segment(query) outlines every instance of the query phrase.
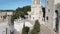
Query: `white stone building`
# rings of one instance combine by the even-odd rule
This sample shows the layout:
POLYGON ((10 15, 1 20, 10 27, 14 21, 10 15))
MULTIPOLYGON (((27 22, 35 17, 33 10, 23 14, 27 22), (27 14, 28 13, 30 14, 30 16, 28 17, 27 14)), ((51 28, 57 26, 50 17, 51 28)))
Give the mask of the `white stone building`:
POLYGON ((45 24, 43 19, 43 15, 42 8, 40 2, 42 0, 32 0, 31 12, 28 12, 28 16, 26 15, 27 18, 26 19, 22 19, 20 18, 15 20, 14 23, 15 34, 18 34, 20 33, 21 34, 24 23, 25 23, 25 26, 29 27, 31 31, 32 27, 33 28, 35 21, 35 20, 39 20, 40 24, 45 24), (17 32, 16 33, 16 31, 17 31, 17 32), (18 33, 18 32, 19 32, 19 33, 18 33))
MULTIPOLYGON (((14 34, 19 34, 20 33, 21 34, 22 31, 23 25, 25 23, 25 26, 29 27, 31 29, 32 29, 35 22, 35 20, 39 20, 40 24, 43 24, 49 27, 51 30, 56 31, 58 34, 60 34, 60 12, 59 11, 60 11, 60 0, 46 0, 46 8, 45 9, 47 10, 45 11, 46 13, 45 13, 45 22, 44 23, 43 12, 42 12, 41 2, 40 2, 41 0, 32 0, 32 5, 31 5, 31 12, 28 12, 28 18, 27 19, 21 19, 19 18, 19 19, 17 19, 14 21, 14 26, 13 25, 11 26, 12 28, 10 28, 11 32, 13 32, 13 30, 16 30, 14 31, 14 34), (55 9, 57 12, 55 12, 55 9), (13 28, 14 27, 14 29, 13 28), (12 26, 13 26, 13 27, 12 26)), ((9 14, 13 14, 9 12, 8 13, 5 13, 9 15, 9 14)), ((5 33, 6 33, 6 30, 5 33)), ((10 20, 9 21, 10 22, 10 20)), ((0 14, 1 14, 1 13, 0 14)), ((5 15, 5 14, 4 14, 5 15)), ((5 29, 4 29, 5 30, 5 29)))
POLYGON ((54 30, 55 29, 57 30, 55 31, 59 34, 60 34, 60 0, 46 0, 46 11, 45 16, 46 14, 45 19, 45 21, 48 26, 54 30))
POLYGON ((10 19, 10 17, 6 17, 6 19, 2 22, 0 22, 0 34, 11 34, 13 31, 13 27, 10 22, 11 22, 10 19))
POLYGON ((57 20, 56 25, 57 26, 56 29, 58 33, 59 34, 60 34, 60 0, 56 1, 58 0, 55 0, 55 8, 57 16, 57 20))
POLYGON ((1 11, 0 9, 0 34, 12 34, 14 29, 13 30, 14 27, 11 23, 11 17, 13 14, 13 12, 11 11, 7 12, 5 11, 1 11))
POLYGON ((31 31, 32 27, 33 29, 34 21, 26 20, 28 19, 22 19, 21 21, 21 17, 20 19, 16 19, 14 22, 14 30, 15 30, 14 34, 22 34, 22 30, 24 23, 25 25, 25 27, 29 27, 31 31))
POLYGON ((55 17, 54 12, 55 14, 55 10, 54 6, 55 8, 54 1, 55 0, 46 0, 46 8, 45 19, 45 23, 49 28, 54 29, 53 27, 56 25, 54 25, 55 21, 55 17))
POLYGON ((12 16, 14 11, 12 11, 0 10, 0 22, 4 21, 4 18, 5 20, 7 16, 12 16))

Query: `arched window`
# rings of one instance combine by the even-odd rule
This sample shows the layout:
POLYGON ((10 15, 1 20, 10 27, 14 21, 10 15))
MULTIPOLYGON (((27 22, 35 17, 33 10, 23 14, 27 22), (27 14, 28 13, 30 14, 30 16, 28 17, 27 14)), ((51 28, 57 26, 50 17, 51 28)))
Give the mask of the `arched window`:
POLYGON ((49 4, 48 0, 47 2, 47 6, 49 4))

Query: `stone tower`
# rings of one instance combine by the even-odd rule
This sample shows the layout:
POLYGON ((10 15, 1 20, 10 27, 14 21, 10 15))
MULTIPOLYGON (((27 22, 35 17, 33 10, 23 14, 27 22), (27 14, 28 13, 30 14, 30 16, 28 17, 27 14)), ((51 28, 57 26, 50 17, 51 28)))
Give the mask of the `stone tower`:
POLYGON ((55 17, 54 12, 55 14, 55 9, 54 0, 46 0, 46 11, 45 16, 46 14, 45 18, 45 22, 47 23, 45 23, 49 28, 54 29, 55 25, 55 17))
POLYGON ((60 0, 55 0, 55 8, 57 15, 57 16, 56 19, 57 17, 56 24, 56 32, 59 34, 60 34, 60 0))
POLYGON ((31 12, 31 17, 30 15, 32 21, 33 20, 37 20, 42 19, 43 16, 42 11, 41 4, 40 0, 32 0, 31 12))

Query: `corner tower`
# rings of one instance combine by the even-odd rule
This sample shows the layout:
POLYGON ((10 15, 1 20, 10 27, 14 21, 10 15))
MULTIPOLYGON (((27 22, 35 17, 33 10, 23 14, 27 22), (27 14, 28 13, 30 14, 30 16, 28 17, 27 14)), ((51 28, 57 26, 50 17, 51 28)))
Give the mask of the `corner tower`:
POLYGON ((43 15, 42 13, 42 9, 40 0, 32 0, 31 12, 31 20, 37 20, 42 19, 43 15))
POLYGON ((56 32, 59 34, 60 34, 60 0, 55 0, 55 8, 57 16, 56 19, 57 17, 56 24, 56 32))
POLYGON ((54 0, 46 0, 46 8, 45 19, 46 24, 48 27, 53 29, 55 26, 55 17, 54 12, 55 14, 55 9, 54 0))

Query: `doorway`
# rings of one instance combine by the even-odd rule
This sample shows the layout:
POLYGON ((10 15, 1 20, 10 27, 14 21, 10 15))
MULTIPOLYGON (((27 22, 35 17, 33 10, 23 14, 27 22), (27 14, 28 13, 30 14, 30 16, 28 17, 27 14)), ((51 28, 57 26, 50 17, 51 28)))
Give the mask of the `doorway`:
POLYGON ((55 11, 55 12, 57 16, 56 19, 56 26, 55 24, 56 28, 55 32, 59 33, 58 32, 59 28, 58 30, 59 26, 58 15, 58 10, 55 11))

